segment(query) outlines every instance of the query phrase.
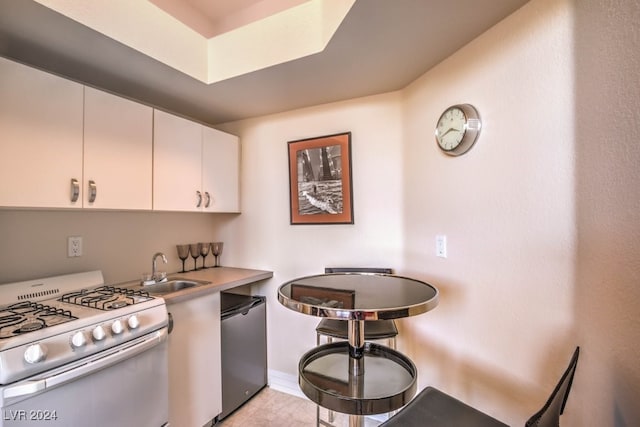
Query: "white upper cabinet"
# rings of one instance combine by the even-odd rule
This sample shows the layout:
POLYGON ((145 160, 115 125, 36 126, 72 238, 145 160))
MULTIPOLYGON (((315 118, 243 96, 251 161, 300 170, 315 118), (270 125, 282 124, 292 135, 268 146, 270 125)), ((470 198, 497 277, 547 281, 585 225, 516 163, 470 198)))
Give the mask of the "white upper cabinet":
POLYGON ((205 193, 205 211, 214 212, 239 212, 239 137, 212 128, 204 127, 203 134, 202 187, 205 193))
POLYGON ((182 211, 197 211, 201 210, 203 199, 201 187, 202 126, 196 123, 158 110, 154 110, 153 201, 153 210, 182 211))
POLYGON ((83 193, 82 183, 83 107, 83 85, 5 59, 0 57, 0 205, 7 207, 52 207, 65 208, 82 206, 83 193), (72 179, 78 182, 78 193, 76 201, 72 200, 72 179))
POLYGON ((221 212, 238 212, 239 145, 236 137, 162 111, 154 110, 154 132, 153 203, 154 210, 221 212))
POLYGON ((84 161, 84 192, 83 204, 84 208, 111 209, 152 210, 153 108, 89 87, 85 87, 84 161))
POLYGON ((62 208, 226 212, 239 212, 239 142, 237 137, 127 99, 104 92, 0 57, 0 207, 31 208, 62 208))
POLYGON ((152 209, 152 108, 71 81, 0 57, 0 206, 10 207, 53 208, 152 209))

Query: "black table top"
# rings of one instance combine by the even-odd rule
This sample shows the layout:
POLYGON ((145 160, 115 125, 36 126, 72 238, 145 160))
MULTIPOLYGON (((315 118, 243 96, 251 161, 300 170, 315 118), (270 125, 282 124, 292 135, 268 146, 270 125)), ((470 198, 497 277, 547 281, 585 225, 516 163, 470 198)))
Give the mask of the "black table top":
POLYGON ((426 312, 436 307, 438 303, 438 292, 436 288, 425 282, 405 277, 383 274, 361 273, 335 273, 310 276, 294 279, 280 286, 277 299, 285 306, 295 311, 314 316, 345 320, 370 320, 393 319, 411 316, 426 312))

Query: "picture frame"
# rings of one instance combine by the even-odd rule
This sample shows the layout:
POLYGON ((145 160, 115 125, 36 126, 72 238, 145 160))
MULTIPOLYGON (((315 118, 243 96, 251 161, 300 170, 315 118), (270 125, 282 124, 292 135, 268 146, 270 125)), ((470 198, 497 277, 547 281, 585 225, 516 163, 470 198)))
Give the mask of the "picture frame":
POLYGON ((291 225, 310 224, 354 224, 353 209, 352 178, 351 163, 351 132, 341 133, 292 141, 288 142, 289 175, 290 193, 290 221, 291 225))

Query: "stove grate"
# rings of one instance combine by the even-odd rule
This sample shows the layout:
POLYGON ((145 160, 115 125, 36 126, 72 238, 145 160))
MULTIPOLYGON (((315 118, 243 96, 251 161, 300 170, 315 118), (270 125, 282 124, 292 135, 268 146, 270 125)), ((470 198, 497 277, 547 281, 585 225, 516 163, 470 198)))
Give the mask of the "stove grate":
POLYGON ((0 339, 8 338, 66 322, 77 319, 70 311, 38 303, 27 301, 23 301, 6 307, 0 311, 0 339))
POLYGON ((112 287, 114 286, 103 286, 93 289, 85 289, 65 294, 59 299, 59 301, 87 307, 96 308, 102 310, 114 310, 128 305, 132 305, 152 299, 148 292, 140 290, 112 287))

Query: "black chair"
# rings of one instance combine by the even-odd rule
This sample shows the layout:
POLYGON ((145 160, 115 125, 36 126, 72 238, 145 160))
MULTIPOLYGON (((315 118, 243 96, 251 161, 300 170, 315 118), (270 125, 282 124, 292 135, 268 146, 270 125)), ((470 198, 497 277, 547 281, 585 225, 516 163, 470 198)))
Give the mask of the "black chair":
MULTIPOLYGON (((425 387, 412 401, 379 427, 467 427, 508 427, 508 425, 432 387, 425 387)), ((577 364, 579 353, 579 347, 577 347, 567 369, 561 378, 550 397, 543 407, 526 422, 525 427, 558 427, 560 415, 564 412, 564 408, 570 391, 577 364)))
MULTIPOLYGON (((364 331, 365 335, 365 341, 379 340, 388 339, 388 344, 392 349, 396 349, 396 337, 398 334, 397 326, 393 320, 374 320, 372 321, 365 321, 364 331)), ((348 340, 348 322, 340 320, 330 319, 322 319, 316 327, 317 339, 317 345, 320 345, 322 335, 326 336, 328 344, 335 339, 348 340)), ((336 267, 332 268, 325 268, 325 273, 360 273, 383 274, 392 274, 392 269, 388 268, 363 268, 341 267, 336 267)))

